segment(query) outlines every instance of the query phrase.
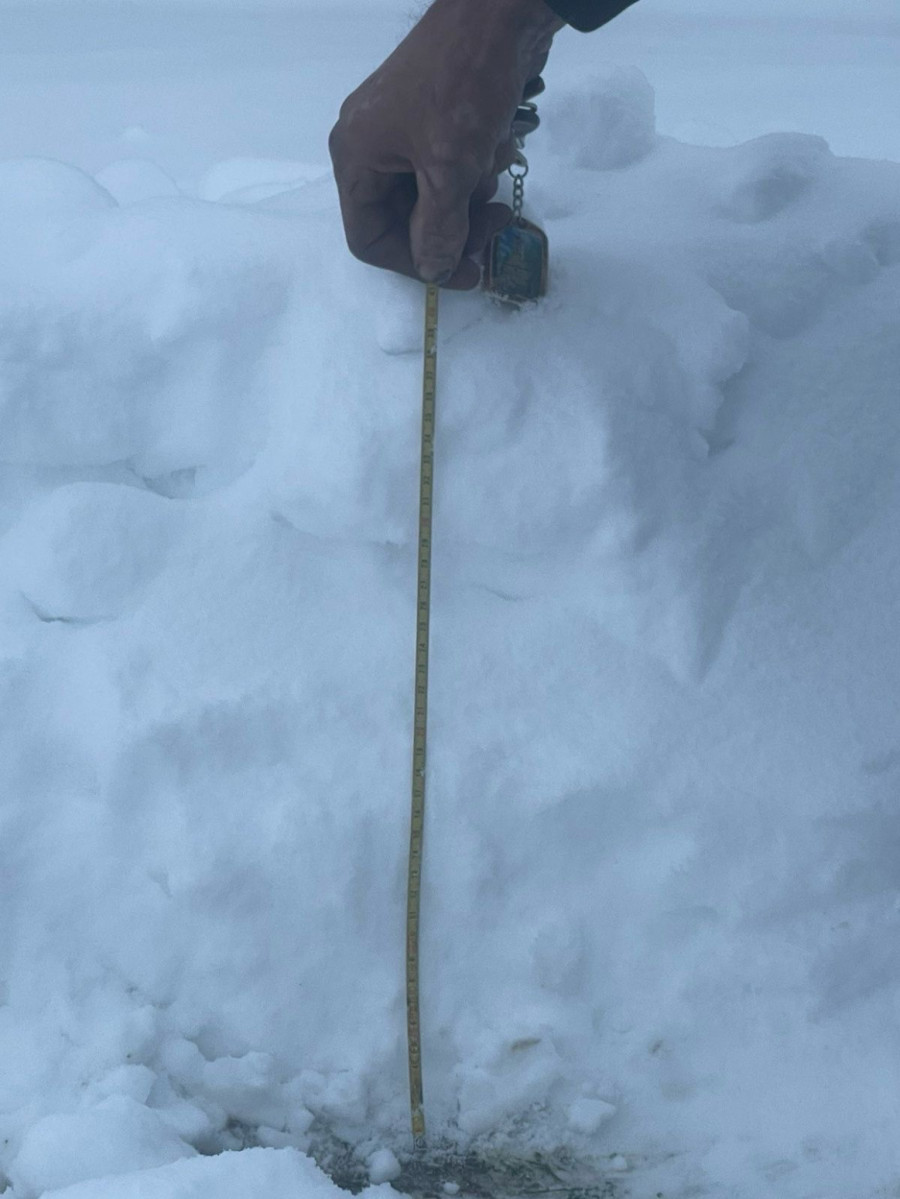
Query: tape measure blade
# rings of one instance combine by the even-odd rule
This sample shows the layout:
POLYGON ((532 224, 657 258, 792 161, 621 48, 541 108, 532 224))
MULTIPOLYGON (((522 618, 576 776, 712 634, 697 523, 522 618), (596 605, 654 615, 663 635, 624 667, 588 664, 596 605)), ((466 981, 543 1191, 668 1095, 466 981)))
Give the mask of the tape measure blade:
POLYGON ((427 741, 427 710, 429 653, 435 414, 437 374, 437 341, 439 290, 434 284, 426 287, 424 343, 422 425, 419 500, 419 530, 416 621, 416 644, 409 865, 408 869, 406 974, 408 1053, 411 1124, 416 1149, 424 1148, 426 1129, 425 1123, 422 1066, 419 981, 419 941, 424 830, 427 741))

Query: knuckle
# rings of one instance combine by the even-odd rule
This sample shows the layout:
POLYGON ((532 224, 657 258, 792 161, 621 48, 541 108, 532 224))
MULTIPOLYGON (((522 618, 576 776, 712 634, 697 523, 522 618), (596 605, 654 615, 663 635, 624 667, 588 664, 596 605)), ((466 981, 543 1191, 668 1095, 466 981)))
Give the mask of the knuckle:
POLYGON ((383 250, 379 250, 379 242, 373 240, 351 225, 345 225, 345 238, 348 249, 352 256, 359 261, 372 266, 384 265, 383 261, 384 255, 383 250))
POLYGON ((367 246, 356 243, 350 247, 350 253, 356 260, 367 265, 375 265, 375 260, 367 246))
POLYGON ((452 201, 462 196, 468 196, 476 188, 483 173, 478 160, 471 152, 467 151, 438 160, 433 165, 428 173, 429 181, 437 192, 452 201))
POLYGON ((357 231, 345 227, 345 237, 349 251, 356 258, 361 261, 365 262, 369 261, 368 253, 369 246, 366 240, 359 235, 357 231))
POLYGON ((330 155, 333 163, 336 164, 343 159, 346 143, 345 128, 340 118, 330 131, 328 139, 328 146, 330 155))
POLYGON ((444 139, 429 147, 428 152, 419 154, 419 169, 429 184, 435 191, 445 194, 457 194, 473 191, 484 171, 485 162, 489 164, 493 155, 484 155, 483 148, 473 144, 471 139, 444 139))

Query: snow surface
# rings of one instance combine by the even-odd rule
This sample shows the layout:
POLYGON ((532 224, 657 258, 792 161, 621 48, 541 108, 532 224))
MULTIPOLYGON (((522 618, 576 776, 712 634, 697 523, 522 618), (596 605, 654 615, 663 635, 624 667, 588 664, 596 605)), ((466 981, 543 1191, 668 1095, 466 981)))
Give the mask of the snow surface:
MULTIPOLYGON (((652 83, 635 65, 592 66, 549 92, 527 193, 553 244, 553 293, 538 309, 511 315, 476 295, 442 300, 429 796, 423 938, 426 1095, 431 1134, 500 1151, 569 1149, 600 1162, 624 1197, 866 1199, 899 1194, 897 721, 900 476, 900 164, 836 156, 817 132, 767 132, 740 144, 696 145, 658 131, 652 83)), ((12 1199, 206 1199, 332 1197, 339 1190, 309 1158, 341 1138, 384 1199, 407 1144, 403 969, 422 296, 417 285, 368 271, 347 256, 326 162, 306 140, 249 154, 241 134, 212 162, 178 145, 166 153, 123 112, 129 147, 0 162, 0 772, 4 853, 0 993, 0 1165, 12 1199)))
MULTIPOLYGON (((255 1148, 238 1153, 228 1152, 215 1157, 195 1158, 188 1162, 168 1165, 152 1169, 111 1176, 102 1181, 93 1181, 44 1192, 46 1199, 245 1199, 249 1196, 265 1195, 278 1199, 340 1199, 348 1193, 341 1190, 317 1168, 310 1158, 291 1148, 279 1150, 255 1148)), ((389 1186, 370 1186, 362 1192, 364 1199, 393 1199, 396 1193, 389 1186)))

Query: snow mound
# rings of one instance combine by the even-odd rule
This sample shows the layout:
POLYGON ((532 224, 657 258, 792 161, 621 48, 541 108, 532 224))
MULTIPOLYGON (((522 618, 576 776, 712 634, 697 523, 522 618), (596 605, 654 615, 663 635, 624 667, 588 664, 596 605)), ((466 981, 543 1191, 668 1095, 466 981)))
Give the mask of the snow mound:
MULTIPOLYGON (((337 1187, 306 1157, 291 1148, 277 1151, 258 1148, 238 1154, 227 1153, 215 1158, 202 1158, 129 1174, 124 1174, 45 1193, 45 1199, 246 1199, 250 1195, 264 1196, 268 1199, 335 1199, 346 1194, 337 1187)), ((396 1193, 388 1186, 372 1186, 362 1192, 366 1199, 393 1199, 396 1193)))
POLYGON ((109 212, 105 221, 84 221, 79 207, 65 217, 56 214, 48 237, 48 221, 36 210, 0 230, 2 297, 0 301, 0 427, 5 462, 84 467, 129 460, 137 474, 165 492, 176 472, 209 472, 214 478, 244 468, 263 439, 264 409, 253 401, 254 387, 264 388, 256 368, 267 343, 280 326, 294 278, 284 256, 292 235, 271 219, 269 224, 239 213, 185 200, 165 199, 109 212))
MULTIPOLYGON (((592 117, 568 148, 534 142, 528 198, 551 236, 553 289, 541 306, 511 314, 479 295, 442 297, 427 847, 422 932, 426 1096, 431 1134, 461 1148, 590 1155, 646 1192, 835 1197, 895 1186, 896 841, 900 436, 900 165, 835 158, 819 140, 784 134, 721 150, 655 138, 646 83, 633 73, 587 89, 577 102, 592 117)), ((8 932, 0 961, 0 1167, 24 1192, 63 1186, 67 1199, 298 1193, 331 1187, 296 1150, 348 1154, 361 1176, 387 1178, 408 1136, 402 962, 416 555, 422 289, 370 272, 346 255, 333 185, 314 180, 251 206, 167 196, 119 207, 79 171, 19 164, 0 170, 0 271, 1 787, 6 854, 2 882, 8 932), (55 1174, 66 1137, 84 1144, 84 1164, 55 1174)), ((278 182, 227 168, 221 189, 278 182)))
POLYGON ((68 1195, 71 1184, 132 1171, 144 1171, 194 1156, 195 1151, 181 1140, 158 1115, 140 1102, 123 1096, 112 1096, 88 1111, 45 1117, 30 1128, 10 1170, 10 1176, 18 1194, 28 1199, 62 1187, 68 1195))
POLYGON ((651 152, 656 142, 654 90, 642 72, 636 67, 621 67, 597 75, 579 87, 554 93, 547 102, 547 124, 552 150, 576 167, 589 170, 604 171, 623 168, 639 161, 651 152))
POLYGON ((108 191, 86 173, 73 166, 56 161, 35 158, 0 162, 0 209, 6 217, 17 214, 32 214, 44 220, 55 215, 70 219, 78 213, 101 212, 115 206, 115 201, 108 191))
POLYGON ((727 152, 733 163, 733 170, 724 177, 720 213, 736 221, 750 223, 771 219, 788 206, 799 201, 812 186, 823 180, 832 160, 830 149, 823 138, 802 134, 769 134, 727 152))
POLYGON ((178 195, 180 190, 172 178, 155 163, 140 159, 125 159, 114 162, 97 172, 95 179, 120 204, 130 204, 161 197, 178 195))

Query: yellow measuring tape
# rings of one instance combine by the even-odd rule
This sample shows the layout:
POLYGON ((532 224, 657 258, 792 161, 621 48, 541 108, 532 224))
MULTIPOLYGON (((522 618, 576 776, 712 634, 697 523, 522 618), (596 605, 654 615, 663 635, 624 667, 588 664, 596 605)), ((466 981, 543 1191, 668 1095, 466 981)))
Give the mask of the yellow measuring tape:
POLYGON ((419 991, 419 934, 425 805, 432 533, 438 313, 439 291, 438 286, 429 284, 426 289, 418 553, 418 569, 411 816, 407 908, 406 972, 408 1045, 411 1123, 415 1148, 424 1149, 426 1131, 424 1109, 419 991))

